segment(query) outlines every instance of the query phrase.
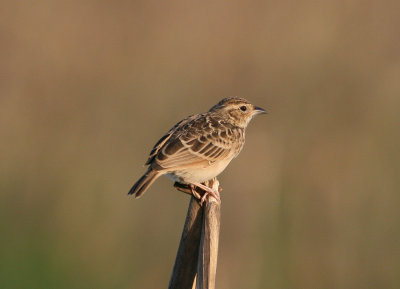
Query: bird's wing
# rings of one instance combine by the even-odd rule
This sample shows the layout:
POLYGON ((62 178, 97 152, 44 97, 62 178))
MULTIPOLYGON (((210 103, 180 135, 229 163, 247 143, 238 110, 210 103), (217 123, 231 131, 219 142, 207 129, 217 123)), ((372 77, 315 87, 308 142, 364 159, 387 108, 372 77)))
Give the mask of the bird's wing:
POLYGON ((154 146, 150 153, 145 165, 149 165, 155 158, 162 147, 167 143, 177 130, 192 120, 195 116, 189 116, 179 122, 164 135, 154 146))
POLYGON ((232 141, 229 140, 229 136, 233 132, 215 119, 211 119, 206 115, 198 115, 193 118, 178 125, 169 135, 160 140, 157 151, 150 162, 164 169, 181 168, 195 166, 205 166, 227 157, 232 154, 232 141))

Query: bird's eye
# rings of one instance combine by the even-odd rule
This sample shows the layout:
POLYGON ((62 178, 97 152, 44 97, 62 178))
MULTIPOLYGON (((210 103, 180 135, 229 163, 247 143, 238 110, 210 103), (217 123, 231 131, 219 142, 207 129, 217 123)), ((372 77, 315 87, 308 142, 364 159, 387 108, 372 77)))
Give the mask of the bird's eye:
POLYGON ((247 107, 245 106, 241 106, 240 109, 242 111, 246 111, 247 109, 247 107))

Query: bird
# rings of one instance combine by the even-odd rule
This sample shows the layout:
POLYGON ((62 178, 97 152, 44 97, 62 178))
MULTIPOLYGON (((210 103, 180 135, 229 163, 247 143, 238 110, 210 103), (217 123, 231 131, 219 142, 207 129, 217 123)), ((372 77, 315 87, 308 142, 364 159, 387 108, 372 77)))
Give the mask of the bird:
POLYGON ((267 113, 265 109, 254 105, 244 98, 238 97, 226 97, 213 106, 207 112, 189 116, 176 124, 154 145, 145 164, 148 168, 142 177, 133 185, 128 194, 140 198, 159 176, 165 175, 174 181, 185 185, 189 185, 191 189, 197 187, 219 200, 219 193, 217 189, 209 187, 202 183, 213 179, 221 173, 234 158, 238 156, 244 145, 246 128, 250 121, 255 115, 267 113))

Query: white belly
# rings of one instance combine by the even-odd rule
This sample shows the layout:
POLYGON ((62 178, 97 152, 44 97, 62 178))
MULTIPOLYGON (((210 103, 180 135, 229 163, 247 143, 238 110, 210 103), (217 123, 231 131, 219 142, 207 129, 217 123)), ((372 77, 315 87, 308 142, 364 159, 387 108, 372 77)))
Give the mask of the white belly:
POLYGON ((167 176, 171 178, 174 181, 185 183, 202 183, 206 181, 210 180, 219 175, 226 167, 230 163, 231 157, 222 161, 216 162, 210 166, 204 167, 195 167, 167 173, 167 176))

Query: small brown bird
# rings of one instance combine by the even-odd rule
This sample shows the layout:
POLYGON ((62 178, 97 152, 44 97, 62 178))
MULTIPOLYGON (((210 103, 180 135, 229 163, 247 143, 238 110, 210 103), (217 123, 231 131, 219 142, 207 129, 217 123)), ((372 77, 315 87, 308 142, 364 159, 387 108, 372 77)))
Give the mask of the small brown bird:
POLYGON ((199 187, 219 199, 219 194, 216 190, 201 184, 217 176, 225 169, 232 159, 238 155, 243 147, 245 139, 245 130, 252 117, 258 114, 267 113, 264 109, 255 106, 245 99, 236 97, 229 97, 222 100, 211 108, 208 112, 190 116, 177 123, 174 127, 155 144, 146 163, 149 167, 145 174, 137 181, 128 193, 130 195, 134 194, 136 198, 140 198, 150 185, 161 175, 167 175, 173 180, 180 183, 199 187))

